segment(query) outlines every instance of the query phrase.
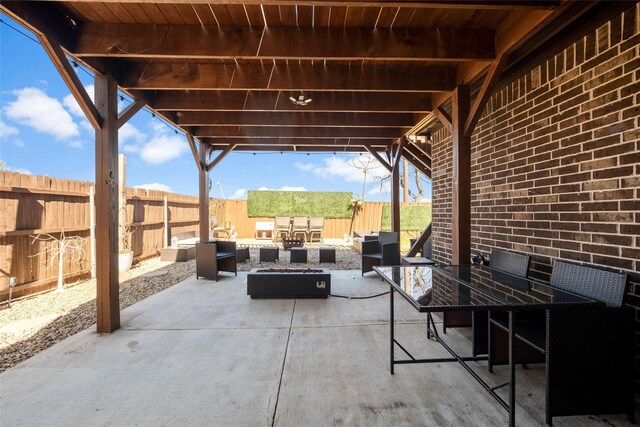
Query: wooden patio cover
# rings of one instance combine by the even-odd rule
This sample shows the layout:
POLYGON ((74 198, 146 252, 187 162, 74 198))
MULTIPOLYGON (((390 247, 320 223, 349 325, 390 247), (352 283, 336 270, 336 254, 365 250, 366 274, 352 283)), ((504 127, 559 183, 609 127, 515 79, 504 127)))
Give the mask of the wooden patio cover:
POLYGON ((525 43, 539 45, 594 6, 592 2, 491 0, 233 0, 221 1, 74 0, 68 1, 3 1, 0 9, 36 34, 96 131, 98 331, 111 331, 119 327, 117 252, 117 195, 117 130, 144 105, 185 132, 200 172, 201 236, 208 236, 208 172, 231 151, 275 151, 372 152, 393 175, 394 228, 399 229, 398 160, 404 157, 430 178, 431 174, 430 146, 412 137, 436 118, 453 132, 453 263, 468 263, 470 236, 470 135, 503 69, 528 53, 525 43), (96 72, 94 102, 86 93, 67 57, 96 72), (117 88, 136 100, 123 111, 117 112, 117 88), (289 98, 313 99, 306 105, 295 105, 289 98))

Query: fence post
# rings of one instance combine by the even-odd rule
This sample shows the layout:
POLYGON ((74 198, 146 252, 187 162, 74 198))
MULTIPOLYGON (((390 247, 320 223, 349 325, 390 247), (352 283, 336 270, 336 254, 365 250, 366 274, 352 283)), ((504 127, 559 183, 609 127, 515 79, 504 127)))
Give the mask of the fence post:
POLYGON ((169 248, 169 242, 168 215, 168 203, 167 196, 165 193, 164 198, 164 222, 163 243, 163 247, 167 248, 168 246, 169 248))
POLYGON ((96 246, 95 213, 95 187, 90 185, 89 192, 89 198, 90 232, 90 270, 91 278, 96 278, 96 246))

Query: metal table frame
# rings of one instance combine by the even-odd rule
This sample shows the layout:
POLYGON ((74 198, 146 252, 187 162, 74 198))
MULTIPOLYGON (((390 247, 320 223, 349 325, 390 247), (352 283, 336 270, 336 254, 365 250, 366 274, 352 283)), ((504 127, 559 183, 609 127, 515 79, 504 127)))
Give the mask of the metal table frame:
MULTIPOLYGON (((519 309, 505 301, 498 300, 494 295, 490 297, 495 300, 495 304, 488 304, 479 306, 451 309, 447 311, 483 311, 500 310, 508 312, 508 351, 509 355, 508 372, 508 380, 492 386, 482 379, 466 362, 471 361, 478 361, 487 360, 488 356, 461 356, 446 343, 439 335, 432 316, 432 312, 440 312, 444 311, 442 306, 435 306, 431 309, 424 306, 420 306, 395 283, 382 272, 384 268, 373 267, 375 271, 390 285, 390 315, 389 319, 390 333, 390 373, 394 375, 394 366, 402 364, 431 363, 457 362, 508 412, 509 420, 509 426, 515 426, 515 405, 516 401, 515 372, 515 316, 519 309), (419 311, 427 313, 427 337, 433 339, 442 345, 445 350, 452 356, 448 358, 436 358, 416 359, 395 339, 394 330, 394 292, 398 292, 407 301, 419 311), (496 390, 509 385, 508 402, 496 393, 496 390), (395 348, 396 344, 410 359, 395 359, 395 348)), ((449 278, 469 288, 474 288, 470 283, 465 283, 452 277, 449 278)), ((600 306, 599 302, 591 300, 594 306, 600 306)), ((539 305, 532 305, 533 308, 539 308, 539 305)))

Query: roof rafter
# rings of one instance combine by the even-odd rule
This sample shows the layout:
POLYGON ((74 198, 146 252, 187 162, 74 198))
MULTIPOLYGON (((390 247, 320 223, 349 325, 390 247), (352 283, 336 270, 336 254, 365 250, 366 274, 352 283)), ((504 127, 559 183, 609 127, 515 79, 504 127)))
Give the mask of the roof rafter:
POLYGON ((87 23, 79 27, 74 53, 82 56, 144 58, 201 59, 212 58, 245 59, 346 60, 425 61, 436 60, 449 61, 492 60, 495 56, 495 32, 491 29, 455 28, 406 28, 398 30, 381 28, 347 27, 340 28, 318 27, 248 27, 228 26, 206 27, 199 25, 181 25, 87 23))
POLYGON ((420 64, 365 64, 354 65, 330 63, 318 63, 262 64, 258 62, 235 64, 226 64, 199 62, 154 61, 150 63, 141 62, 124 65, 111 71, 118 76, 122 86, 128 89, 139 89, 228 90, 355 91, 383 91, 393 92, 447 91, 455 88, 456 68, 448 65, 420 64))

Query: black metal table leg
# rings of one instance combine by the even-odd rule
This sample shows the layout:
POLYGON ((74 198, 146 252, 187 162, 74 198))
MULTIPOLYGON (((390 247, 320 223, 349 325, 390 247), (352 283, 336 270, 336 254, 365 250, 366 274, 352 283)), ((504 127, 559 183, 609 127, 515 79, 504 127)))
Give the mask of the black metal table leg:
POLYGON ((515 314, 513 310, 510 310, 508 323, 509 327, 509 426, 511 427, 515 426, 515 390, 516 386, 515 379, 515 363, 516 365, 515 356, 515 314))
POLYGON ((393 376, 394 372, 394 341, 395 343, 394 334, 394 290, 393 286, 390 286, 390 327, 390 372, 393 376))

